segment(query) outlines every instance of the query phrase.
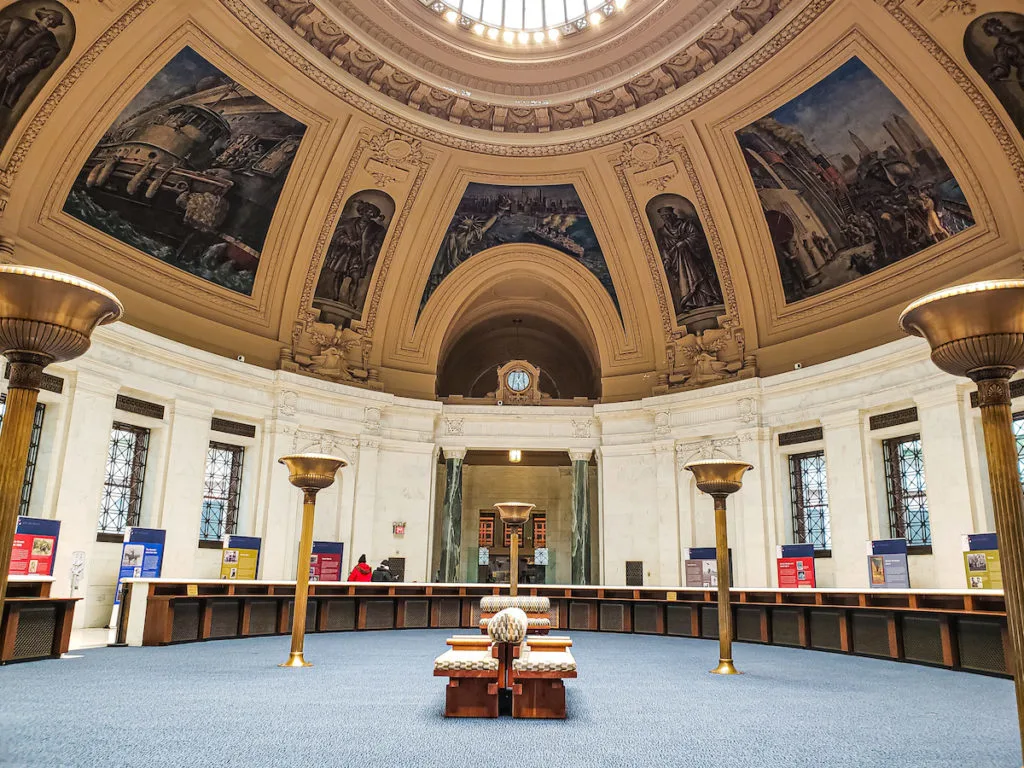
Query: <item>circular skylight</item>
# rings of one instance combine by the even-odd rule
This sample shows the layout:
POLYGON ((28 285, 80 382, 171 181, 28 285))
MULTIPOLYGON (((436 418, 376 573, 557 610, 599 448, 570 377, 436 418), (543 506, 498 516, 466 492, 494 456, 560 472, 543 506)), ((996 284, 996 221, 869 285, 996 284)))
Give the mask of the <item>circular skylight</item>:
POLYGON ((555 42, 561 37, 577 33, 589 27, 598 25, 607 18, 625 7, 627 0, 420 0, 423 4, 452 24, 480 36, 510 44, 535 44, 555 42))

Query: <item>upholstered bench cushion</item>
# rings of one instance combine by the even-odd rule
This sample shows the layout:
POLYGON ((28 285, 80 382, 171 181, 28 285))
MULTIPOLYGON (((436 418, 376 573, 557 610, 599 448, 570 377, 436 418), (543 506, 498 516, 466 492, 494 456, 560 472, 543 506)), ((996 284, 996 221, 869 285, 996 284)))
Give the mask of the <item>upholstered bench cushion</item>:
POLYGON ((525 651, 521 657, 513 660, 513 672, 576 672, 576 663, 574 657, 568 651, 560 652, 547 652, 525 651))
POLYGON ((493 657, 489 651, 477 651, 449 650, 436 659, 434 665, 435 671, 498 671, 499 660, 493 657))
MULTIPOLYGON (((541 629, 550 629, 550 619, 541 619, 531 618, 527 617, 528 627, 528 631, 531 632, 541 629)), ((486 630, 492 618, 481 618, 479 622, 479 629, 486 630)))
POLYGON ((522 642, 525 638, 529 628, 528 619, 525 612, 518 608, 512 607, 499 611, 487 622, 487 635, 496 642, 501 642, 517 644, 522 642))
POLYGON ((515 596, 489 595, 481 598, 480 607, 482 612, 497 612, 512 607, 518 608, 529 613, 546 613, 550 611, 550 601, 547 597, 529 596, 515 596))

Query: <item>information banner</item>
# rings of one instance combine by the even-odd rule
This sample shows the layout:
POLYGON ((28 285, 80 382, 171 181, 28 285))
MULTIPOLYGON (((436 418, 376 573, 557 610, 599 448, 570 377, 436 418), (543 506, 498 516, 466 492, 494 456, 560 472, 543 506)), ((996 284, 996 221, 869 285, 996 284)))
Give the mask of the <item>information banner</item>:
POLYGON ((1003 585, 998 547, 998 538, 996 533, 982 533, 964 535, 965 545, 964 560, 968 589, 1002 589, 1003 585))
POLYGON ((907 540, 902 538, 898 539, 875 540, 868 543, 868 556, 869 584, 871 588, 888 589, 910 589, 909 570, 907 552, 907 540))
POLYGON ((341 564, 344 544, 340 542, 313 541, 309 573, 310 581, 340 581, 341 564))
MULTIPOLYGON (((685 578, 685 587, 718 587, 718 581, 716 547, 688 548, 684 566, 685 578)), ((732 583, 733 566, 731 548, 728 552, 730 575, 730 583, 732 583)))
POLYGON ((782 589, 814 588, 816 586, 815 575, 814 549, 813 544, 790 544, 777 546, 777 565, 778 587, 782 589))
POLYGON ((126 578, 159 578, 162 570, 162 563, 166 532, 161 529, 152 529, 137 527, 128 527, 125 533, 117 585, 114 598, 114 605, 120 605, 122 580, 126 578))
POLYGON ((53 567, 60 527, 60 521, 47 519, 18 516, 17 521, 9 570, 9 575, 29 575, 52 576, 53 567))
POLYGON ((230 579, 255 580, 257 576, 261 543, 261 538, 254 537, 230 535, 225 538, 222 556, 221 579, 230 579))

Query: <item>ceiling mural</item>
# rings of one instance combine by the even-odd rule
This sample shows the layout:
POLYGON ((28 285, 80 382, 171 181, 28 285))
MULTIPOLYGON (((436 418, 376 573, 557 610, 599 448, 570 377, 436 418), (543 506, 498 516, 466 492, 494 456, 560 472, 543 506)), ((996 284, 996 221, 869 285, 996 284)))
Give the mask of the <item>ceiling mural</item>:
POLYGON ((373 271, 395 212, 395 201, 386 193, 376 190, 365 190, 353 194, 346 202, 340 218, 329 243, 316 286, 313 303, 314 309, 320 312, 318 322, 332 324, 339 328, 346 328, 361 317, 373 271))
POLYGON ((468 186, 447 229, 431 269, 420 303, 420 313, 439 285, 460 264, 474 255, 492 247, 509 243, 528 243, 548 246, 578 261, 594 275, 606 290, 615 307, 619 309, 617 294, 603 253, 589 217, 573 184, 518 186, 484 184, 472 182, 468 186))
POLYGON ((664 271, 668 282, 677 324, 692 331, 716 327, 716 318, 726 312, 720 281, 707 238, 695 207, 688 199, 676 194, 661 194, 652 198, 646 205, 646 215, 654 233, 664 271))
POLYGON ((929 137, 894 94, 855 56, 797 97, 736 132, 771 234, 787 304, 828 291, 902 260, 973 225, 974 217, 955 176, 929 137))
POLYGON ((971 64, 996 95, 1020 133, 1024 137, 1024 15, 1010 12, 995 12, 979 16, 968 25, 964 37, 964 50, 971 64))
POLYGON ((187 46, 171 59, 128 104, 101 139, 78 174, 64 207, 65 213, 153 257, 217 285, 245 295, 251 294, 264 242, 289 169, 306 128, 229 77, 187 46))
POLYGON ((6 143, 19 119, 32 101, 70 52, 74 43, 76 30, 74 18, 69 10, 60 3, 47 0, 19 0, 0 11, 0 149, 6 143))

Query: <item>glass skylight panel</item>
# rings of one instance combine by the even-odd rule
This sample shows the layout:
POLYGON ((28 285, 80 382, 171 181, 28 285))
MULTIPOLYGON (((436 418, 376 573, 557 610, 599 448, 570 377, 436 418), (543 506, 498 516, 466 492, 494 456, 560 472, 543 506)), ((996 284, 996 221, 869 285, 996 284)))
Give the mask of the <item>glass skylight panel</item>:
POLYGON ((539 30, 544 29, 545 25, 544 14, 544 6, 543 2, 527 2, 524 9, 524 28, 530 30, 539 30))
POLYGON ((503 0, 483 0, 483 7, 481 19, 484 23, 496 26, 501 27, 503 23, 503 0))
POLYGON ((547 26, 552 26, 562 24, 566 21, 565 8, 565 0, 545 0, 544 9, 545 18, 547 26))
POLYGON ((507 29, 518 30, 523 29, 523 0, 506 0, 505 5, 505 12, 504 27, 507 29))
POLYGON ((462 14, 473 19, 481 19, 483 0, 463 0, 462 7, 462 14))
POLYGON ((535 44, 556 44, 563 35, 570 35, 599 24, 602 20, 622 11, 629 0, 419 0, 423 4, 453 25, 488 39, 516 45, 535 44))
POLYGON ((587 10, 584 0, 565 0, 567 19, 575 19, 584 16, 587 10))

